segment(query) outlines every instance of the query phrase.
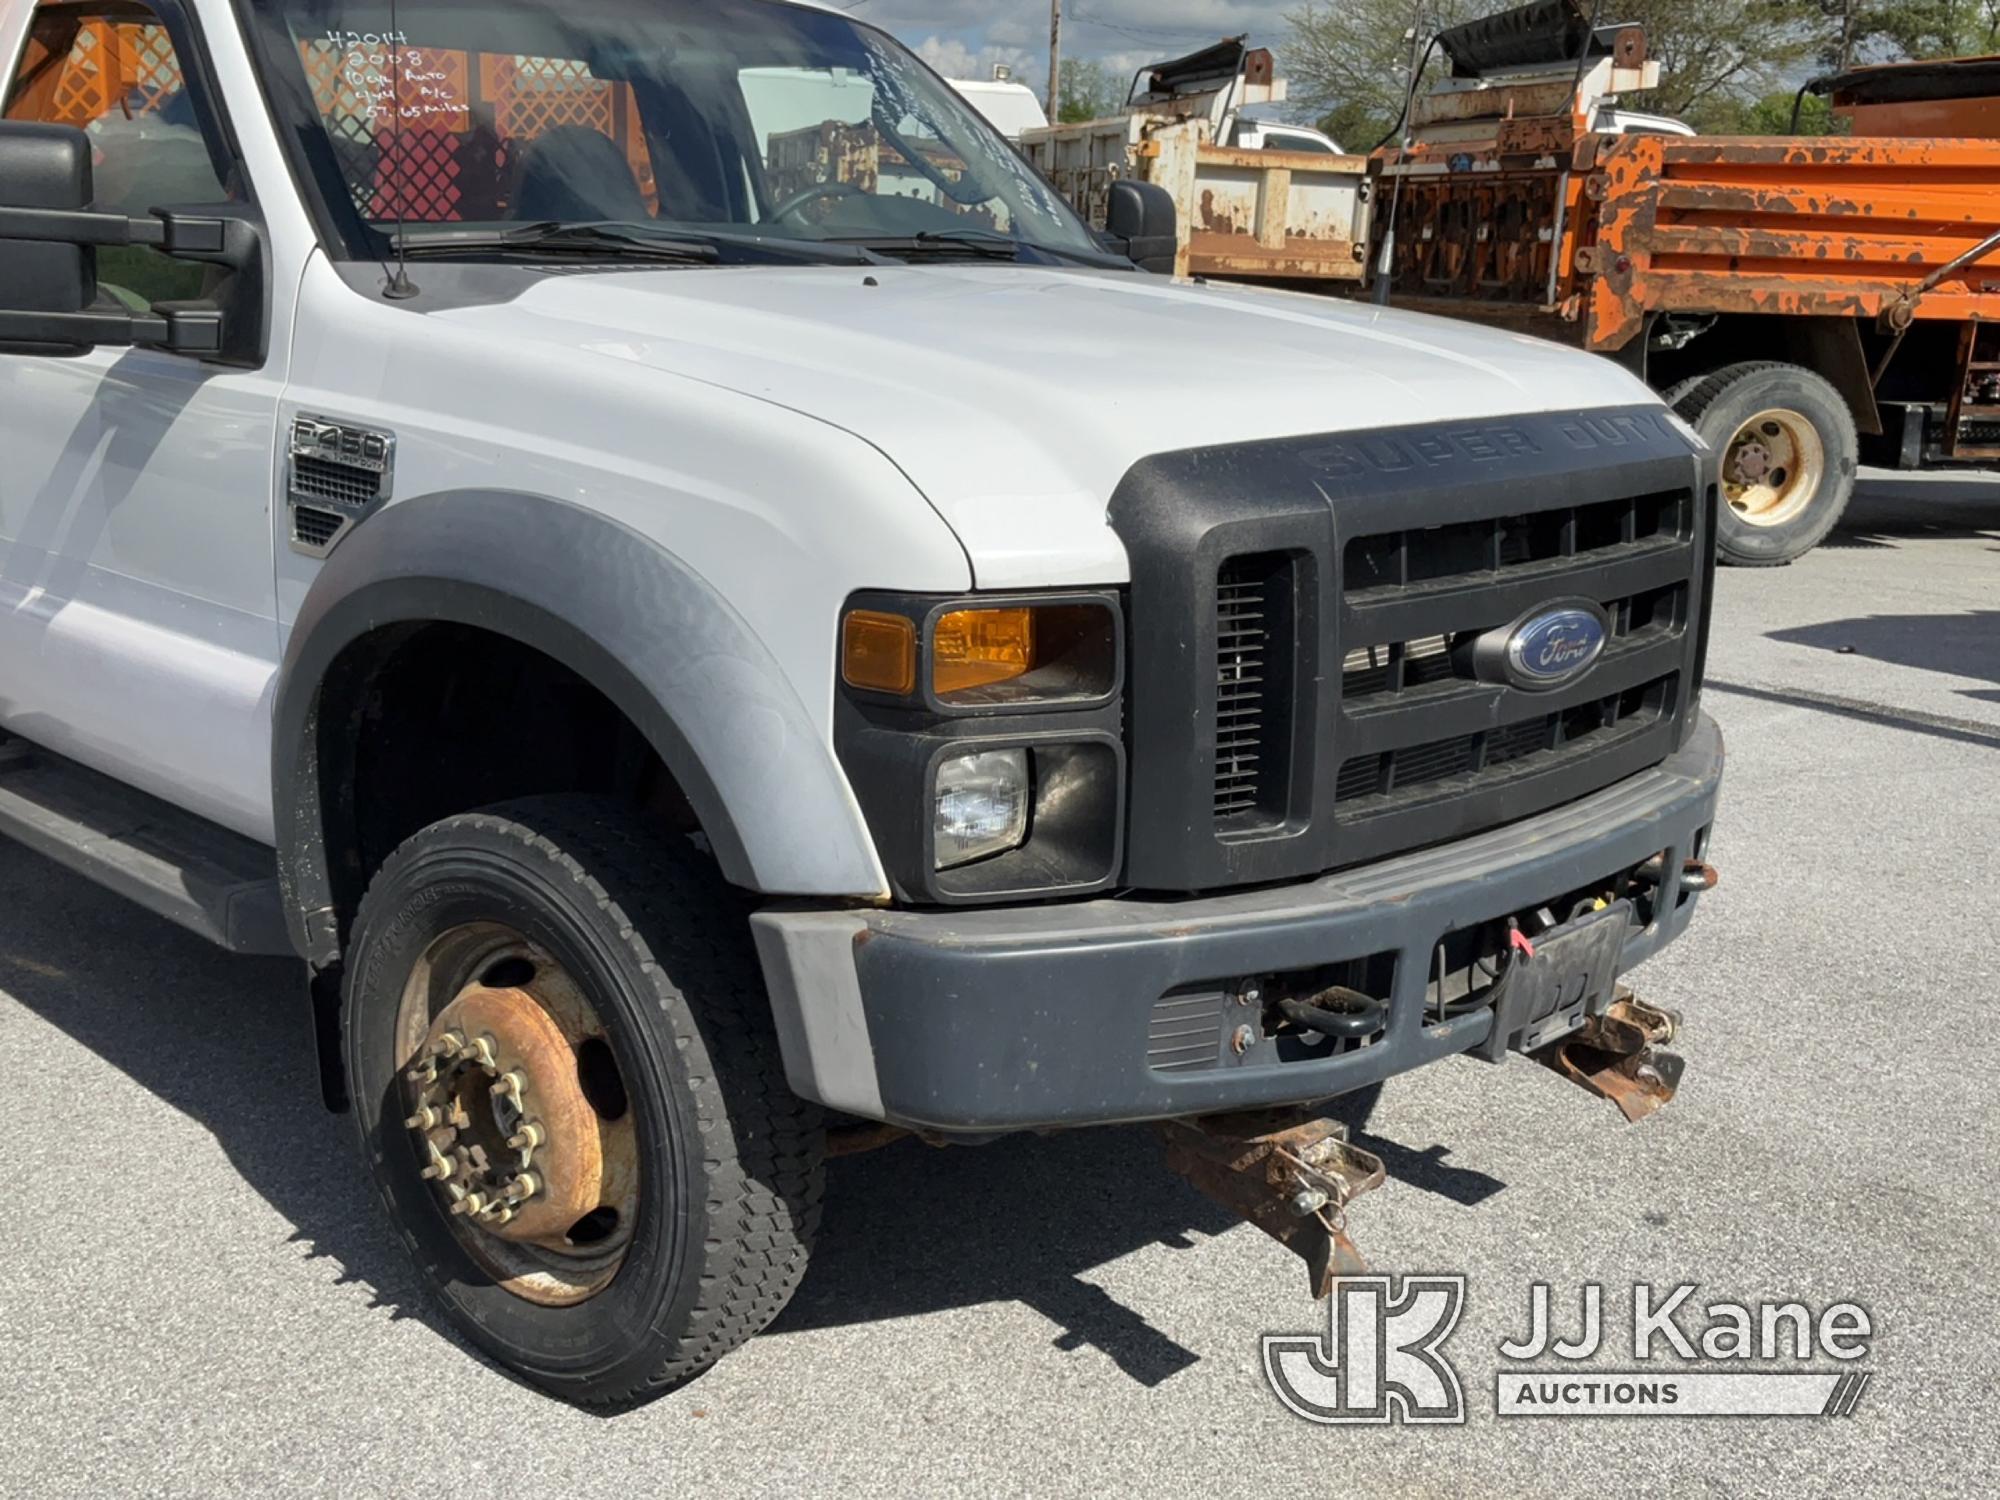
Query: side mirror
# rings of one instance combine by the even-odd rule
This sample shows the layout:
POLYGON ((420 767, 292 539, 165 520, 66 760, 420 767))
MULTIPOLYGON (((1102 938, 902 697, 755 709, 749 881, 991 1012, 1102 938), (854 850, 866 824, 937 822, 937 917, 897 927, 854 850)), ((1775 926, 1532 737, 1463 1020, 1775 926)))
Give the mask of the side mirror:
POLYGON ((1179 253, 1177 207, 1171 192, 1156 184, 1120 179, 1110 185, 1107 208, 1106 235, 1113 245, 1144 271, 1172 276, 1176 269, 1179 253))
POLYGON ((142 220, 92 211, 92 146, 85 132, 70 127, 0 121, 0 354, 73 355, 98 346, 147 346, 205 359, 257 365, 262 362, 262 246, 256 226, 231 205, 220 212, 161 210, 142 220), (215 264, 236 273, 234 294, 221 302, 161 303, 143 315, 99 304, 95 252, 101 246, 145 246, 176 258, 215 264))
MULTIPOLYGON (((87 210, 93 196, 92 159, 87 136, 82 131, 60 126, 10 123, 0 125, 0 205, 72 213, 87 210)), ((97 298, 94 248, 77 244, 0 240, 0 313, 78 315, 86 311, 97 298)), ((64 340, 36 352, 62 354, 81 352, 89 343, 64 340)))

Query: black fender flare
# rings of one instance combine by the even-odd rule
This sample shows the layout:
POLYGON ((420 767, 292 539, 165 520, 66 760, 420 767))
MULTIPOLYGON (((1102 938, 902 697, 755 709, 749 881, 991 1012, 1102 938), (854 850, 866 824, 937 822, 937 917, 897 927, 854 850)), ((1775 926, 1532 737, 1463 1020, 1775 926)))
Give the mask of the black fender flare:
POLYGON ((747 623, 719 593, 659 543, 615 520, 567 502, 512 491, 466 490, 435 493, 391 504, 351 530, 310 585, 286 642, 273 711, 273 796, 281 884, 294 943, 318 966, 338 957, 334 883, 328 868, 318 712, 327 675, 356 640, 396 624, 451 623, 490 630, 544 653, 594 685, 638 728, 682 787, 730 883, 769 894, 874 898, 887 892, 879 860, 844 775, 786 673, 747 623))

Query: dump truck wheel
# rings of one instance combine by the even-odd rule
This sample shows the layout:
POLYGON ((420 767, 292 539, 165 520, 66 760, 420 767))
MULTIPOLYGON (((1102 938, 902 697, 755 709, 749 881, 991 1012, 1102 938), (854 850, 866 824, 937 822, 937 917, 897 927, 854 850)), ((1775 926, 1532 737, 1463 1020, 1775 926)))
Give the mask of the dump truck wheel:
POLYGON ((1717 546, 1722 562, 1740 566, 1774 566, 1790 563, 1816 547, 1836 526, 1852 495, 1859 453, 1858 436, 1850 409, 1832 385, 1809 369, 1783 363, 1750 363, 1729 367, 1669 392, 1678 411, 1712 447, 1721 493, 1717 546))
POLYGON ((1660 393, 1664 403, 1678 412, 1684 400, 1699 387, 1707 377, 1697 376, 1679 382, 1660 393))
POLYGON ((820 1214, 824 1128, 818 1111, 788 1090, 743 904, 693 850, 641 830, 631 808, 585 797, 525 800, 433 824, 389 857, 364 897, 349 950, 343 1037, 362 1145, 397 1231, 449 1318, 481 1349, 537 1386, 580 1405, 618 1409, 638 1404, 697 1375, 770 1324, 799 1285, 820 1214))

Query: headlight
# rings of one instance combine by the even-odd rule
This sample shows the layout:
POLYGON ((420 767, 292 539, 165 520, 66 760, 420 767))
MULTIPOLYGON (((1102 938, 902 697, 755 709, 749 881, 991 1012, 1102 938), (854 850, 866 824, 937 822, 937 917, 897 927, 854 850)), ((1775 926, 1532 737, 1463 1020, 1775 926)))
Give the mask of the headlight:
POLYGON ((953 869, 1021 846, 1027 835, 1030 800, 1028 754, 1022 749, 972 753, 942 761, 938 769, 934 808, 935 859, 938 870, 953 869))
POLYGON ((840 614, 833 738, 843 769, 875 842, 894 899, 922 905, 972 905, 1090 895, 1113 887, 1122 868, 1125 828, 1123 600, 1112 589, 1063 589, 1022 593, 926 594, 870 590, 851 595, 840 614))
POLYGON ((942 602, 921 597, 908 600, 909 614, 894 608, 863 607, 849 611, 842 621, 841 675, 848 687, 904 699, 920 698, 926 707, 941 714, 989 714, 1042 707, 1102 705, 1115 697, 1121 685, 1119 623, 1112 602, 1101 597, 1040 600, 942 602))

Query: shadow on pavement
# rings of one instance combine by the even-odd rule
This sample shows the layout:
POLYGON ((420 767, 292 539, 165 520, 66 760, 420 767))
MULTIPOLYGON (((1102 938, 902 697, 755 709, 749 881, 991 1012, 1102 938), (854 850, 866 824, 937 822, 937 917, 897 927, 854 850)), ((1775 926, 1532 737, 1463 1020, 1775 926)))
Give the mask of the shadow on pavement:
MULTIPOLYGON (((386 1228, 346 1120, 322 1110, 302 973, 289 961, 233 958, 19 846, 0 839, 0 907, 8 916, 0 947, 0 991, 210 1131, 234 1167, 294 1228, 293 1240, 340 1266, 342 1280, 370 1287, 374 1305, 397 1317, 415 1317, 457 1344, 386 1228)), ((981 1149, 936 1150, 913 1141, 830 1164, 826 1223, 808 1280, 772 1332, 856 1324, 999 1301, 1021 1301, 1056 1324, 1058 1348, 1097 1347, 1135 1381, 1154 1386, 1199 1358, 1085 1278, 1091 1270, 1153 1244, 1185 1248, 1238 1223, 1166 1170, 1151 1130, 1133 1128, 1009 1139, 981 1149)), ((1375 1091, 1363 1091, 1335 1107, 1400 1182, 1473 1205, 1502 1189, 1497 1179, 1445 1164, 1445 1147, 1416 1150, 1363 1133, 1375 1091)), ((1256 1255, 1257 1274, 1305 1275, 1285 1253, 1244 1226, 1245 1250, 1256 1255)))
MULTIPOLYGON (((1897 666, 2000 684, 2000 610, 1975 610, 1957 614, 1899 615, 1870 615, 1769 632, 1768 639, 1844 655, 1855 655, 1897 666)), ((1962 696, 1986 702, 2000 701, 2000 689, 1959 689, 1962 696)))
POLYGON ((1906 538, 1989 539, 2000 551, 2000 473, 1943 473, 1919 477, 1864 473, 1838 528, 1820 545, 1832 549, 1892 548, 1906 538))

